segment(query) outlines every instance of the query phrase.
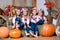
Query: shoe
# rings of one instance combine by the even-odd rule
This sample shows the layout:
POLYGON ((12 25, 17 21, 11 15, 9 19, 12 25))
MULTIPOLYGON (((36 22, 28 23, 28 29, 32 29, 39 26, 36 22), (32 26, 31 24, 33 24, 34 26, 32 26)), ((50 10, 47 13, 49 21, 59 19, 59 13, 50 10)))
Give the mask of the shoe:
POLYGON ((30 36, 28 32, 26 35, 28 38, 30 36))

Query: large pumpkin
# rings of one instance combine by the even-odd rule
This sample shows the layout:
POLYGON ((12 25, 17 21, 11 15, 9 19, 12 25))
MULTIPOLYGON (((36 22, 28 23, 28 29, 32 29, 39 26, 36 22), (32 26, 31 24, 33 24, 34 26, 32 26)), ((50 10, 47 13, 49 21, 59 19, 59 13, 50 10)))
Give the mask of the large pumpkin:
POLYGON ((21 35, 21 31, 18 29, 14 29, 10 30, 9 36, 13 38, 19 38, 21 35))
POLYGON ((9 31, 10 30, 6 27, 0 27, 0 38, 4 38, 8 37, 9 31))
POLYGON ((54 25, 50 24, 46 23, 48 24, 43 24, 42 29, 41 27, 40 35, 48 37, 53 35, 55 31, 55 29, 54 25))

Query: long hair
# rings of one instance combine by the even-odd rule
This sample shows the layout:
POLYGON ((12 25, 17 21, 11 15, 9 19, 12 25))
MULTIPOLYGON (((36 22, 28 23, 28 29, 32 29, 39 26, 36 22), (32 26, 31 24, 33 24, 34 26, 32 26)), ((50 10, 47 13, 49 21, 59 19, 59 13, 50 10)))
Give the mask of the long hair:
POLYGON ((5 15, 4 11, 0 8, 0 15, 5 15))
POLYGON ((42 16, 44 16, 44 10, 42 10, 42 14, 43 12, 42 16))
MULTIPOLYGON (((22 13, 20 12, 19 16, 22 17, 22 13)), ((16 11, 17 12, 15 9, 15 13, 16 17, 17 15, 16 11)))

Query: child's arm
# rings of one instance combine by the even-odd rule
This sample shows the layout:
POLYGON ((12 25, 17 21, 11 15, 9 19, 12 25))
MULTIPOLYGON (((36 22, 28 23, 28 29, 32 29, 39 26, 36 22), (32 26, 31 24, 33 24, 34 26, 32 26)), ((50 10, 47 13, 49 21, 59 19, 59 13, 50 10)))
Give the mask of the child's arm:
POLYGON ((15 24, 13 24, 12 29, 16 28, 15 27, 15 24))
POLYGON ((17 22, 15 25, 15 26, 17 30, 19 26, 17 22))
POLYGON ((28 24, 26 25, 30 28, 32 27, 28 24))
POLYGON ((30 19, 28 19, 27 21, 27 25, 30 29, 31 28, 29 24, 30 23, 30 19))
POLYGON ((45 19, 44 22, 44 23, 48 23, 45 19))
POLYGON ((19 22, 18 18, 15 18, 15 20, 12 28, 15 29, 13 28, 18 28, 18 22, 19 22))
POLYGON ((15 19, 17 18, 13 17, 12 20, 12 25, 13 23, 12 29, 16 28, 15 27, 15 19))
POLYGON ((14 28, 18 29, 18 24, 16 23, 17 24, 13 24, 12 29, 16 29, 14 28))

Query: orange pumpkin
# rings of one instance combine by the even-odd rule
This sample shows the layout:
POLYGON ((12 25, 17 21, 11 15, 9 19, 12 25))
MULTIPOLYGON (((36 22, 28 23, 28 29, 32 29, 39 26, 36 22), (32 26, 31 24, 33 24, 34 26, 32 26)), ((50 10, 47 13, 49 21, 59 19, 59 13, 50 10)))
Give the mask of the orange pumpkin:
POLYGON ((0 27, 0 38, 4 38, 8 37, 9 31, 10 30, 6 27, 0 27))
POLYGON ((41 35, 44 36, 48 37, 53 35, 55 31, 55 29, 54 25, 50 24, 46 23, 48 24, 43 24, 43 26, 40 32, 41 35))
POLYGON ((13 38, 19 38, 21 35, 21 31, 18 29, 14 29, 10 30, 9 36, 13 38))

